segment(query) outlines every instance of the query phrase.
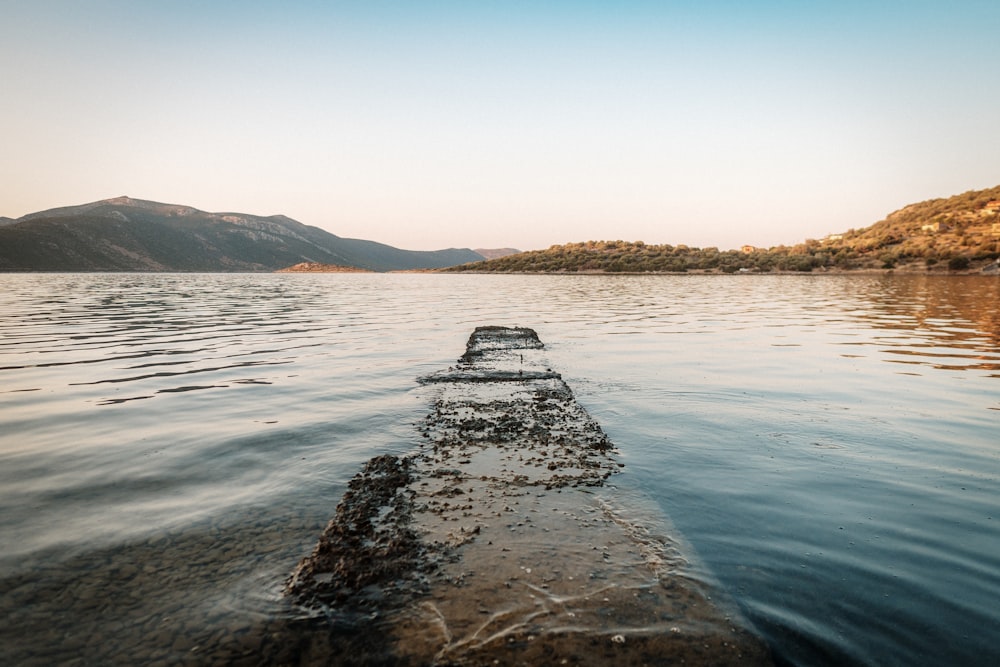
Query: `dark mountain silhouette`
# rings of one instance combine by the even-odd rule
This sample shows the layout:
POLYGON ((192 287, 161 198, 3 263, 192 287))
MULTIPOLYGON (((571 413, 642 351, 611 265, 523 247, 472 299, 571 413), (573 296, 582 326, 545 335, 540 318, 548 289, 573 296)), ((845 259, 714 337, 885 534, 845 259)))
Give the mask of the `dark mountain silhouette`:
POLYGON ((191 207, 121 197, 34 213, 12 220, 0 220, 0 271, 273 271, 307 261, 381 271, 439 268, 483 259, 469 248, 432 251, 409 251, 372 241, 344 238, 280 215, 265 217, 241 213, 208 213, 191 207))

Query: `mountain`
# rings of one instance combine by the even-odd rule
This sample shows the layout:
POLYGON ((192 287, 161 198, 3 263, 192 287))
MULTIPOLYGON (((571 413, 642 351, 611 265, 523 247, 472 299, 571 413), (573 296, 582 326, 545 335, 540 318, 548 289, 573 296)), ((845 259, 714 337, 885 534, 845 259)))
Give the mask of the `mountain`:
POLYGON ((739 250, 720 251, 716 248, 693 248, 683 245, 650 245, 642 242, 610 241, 591 241, 553 246, 545 250, 527 252, 444 269, 450 271, 512 272, 737 272, 867 270, 997 272, 1000 255, 1000 191, 998 187, 908 205, 867 228, 831 235, 821 240, 808 240, 792 247, 778 246, 767 249, 745 246, 739 250))
POLYGON ((520 253, 520 250, 513 248, 499 248, 493 249, 477 248, 473 250, 485 259, 495 259, 497 258, 520 253))
POLYGON ((265 217, 241 213, 208 213, 191 207, 120 197, 86 204, 40 211, 0 225, 0 270, 29 271, 272 271, 305 262, 347 266, 376 271, 439 268, 482 259, 480 255, 466 248, 431 251, 408 251, 372 241, 344 238, 280 215, 265 217))

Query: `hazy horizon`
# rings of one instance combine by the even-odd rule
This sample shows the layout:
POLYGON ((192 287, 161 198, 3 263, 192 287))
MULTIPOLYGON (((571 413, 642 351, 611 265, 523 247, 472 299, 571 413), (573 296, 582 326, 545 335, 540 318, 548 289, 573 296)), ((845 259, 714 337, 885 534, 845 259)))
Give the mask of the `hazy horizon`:
POLYGON ((0 111, 0 215, 16 218, 37 211, 121 196, 259 215, 282 214, 344 237, 368 239, 407 249, 516 247, 525 250, 590 239, 618 239, 719 248, 789 244, 871 224, 904 205, 1000 184, 1000 137, 994 122, 1000 103, 1000 42, 993 33, 1000 22, 1000 6, 993 2, 930 3, 655 2, 406 2, 152 2, 39 0, 0 8, 0 63, 6 102, 0 111))

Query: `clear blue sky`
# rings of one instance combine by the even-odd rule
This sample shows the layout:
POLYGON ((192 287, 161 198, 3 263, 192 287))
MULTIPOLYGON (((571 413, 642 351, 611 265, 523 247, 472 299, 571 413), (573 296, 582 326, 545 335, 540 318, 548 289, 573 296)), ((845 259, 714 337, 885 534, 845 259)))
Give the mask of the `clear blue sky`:
POLYGON ((527 249, 595 238, 724 247, 791 243, 869 224, 907 203, 1000 185, 1000 1, 823 2, 638 2, 364 1, 0 0, 0 215, 15 217, 38 210, 123 195, 194 206, 205 210, 287 215, 342 236, 370 239, 414 249, 511 246, 527 249))

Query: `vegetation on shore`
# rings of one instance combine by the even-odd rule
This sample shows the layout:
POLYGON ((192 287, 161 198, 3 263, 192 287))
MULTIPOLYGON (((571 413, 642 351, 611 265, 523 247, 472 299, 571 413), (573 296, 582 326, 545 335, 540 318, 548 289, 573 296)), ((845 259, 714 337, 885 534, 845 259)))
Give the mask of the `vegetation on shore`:
POLYGON ((277 270, 276 273, 370 273, 373 271, 356 267, 315 262, 302 262, 292 266, 277 270))
POLYGON ((685 272, 733 273, 737 272, 889 270, 932 272, 995 270, 1000 253, 1000 185, 991 189, 969 192, 948 198, 930 200, 904 207, 869 227, 832 235, 820 240, 809 240, 793 246, 778 246, 765 249, 746 246, 742 249, 721 251, 717 248, 696 248, 683 245, 651 245, 638 241, 591 241, 553 246, 545 250, 533 251, 448 268, 443 271, 514 272, 606 272, 610 273, 685 272))

